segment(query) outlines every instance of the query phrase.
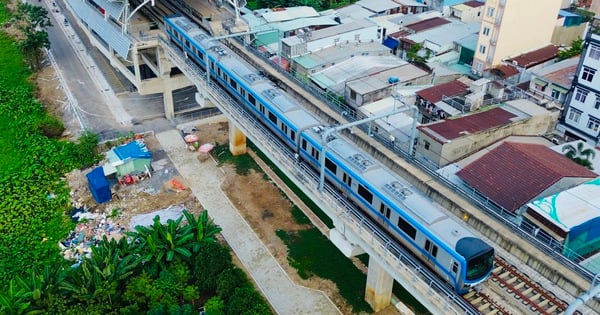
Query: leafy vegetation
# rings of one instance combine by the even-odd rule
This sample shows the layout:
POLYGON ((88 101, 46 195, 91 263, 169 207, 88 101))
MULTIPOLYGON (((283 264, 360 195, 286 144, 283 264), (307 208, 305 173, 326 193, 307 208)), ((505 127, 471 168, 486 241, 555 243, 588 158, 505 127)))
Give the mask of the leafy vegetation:
POLYGON ((250 170, 254 170, 258 172, 262 172, 258 164, 254 161, 250 155, 246 154, 235 156, 232 155, 227 144, 221 145, 217 144, 213 150, 211 155, 215 156, 218 161, 218 166, 228 163, 235 165, 236 173, 239 175, 248 175, 250 172, 250 170))
POLYGON ((561 152, 565 152, 565 156, 578 164, 583 166, 591 170, 593 170, 592 160, 595 158, 595 151, 591 148, 584 148, 584 142, 579 141, 576 147, 571 144, 564 145, 561 152))
POLYGON ((577 55, 582 54, 581 53, 583 49, 583 38, 579 37, 573 41, 571 45, 568 49, 559 51, 558 54, 558 59, 561 60, 567 59, 577 55))
POLYGON ((17 27, 22 33, 24 38, 17 43, 24 56, 26 57, 30 67, 34 70, 40 69, 44 48, 50 49, 50 42, 46 28, 53 26, 48 16, 48 12, 44 7, 34 5, 24 2, 20 2, 17 7, 16 17, 13 20, 17 27))

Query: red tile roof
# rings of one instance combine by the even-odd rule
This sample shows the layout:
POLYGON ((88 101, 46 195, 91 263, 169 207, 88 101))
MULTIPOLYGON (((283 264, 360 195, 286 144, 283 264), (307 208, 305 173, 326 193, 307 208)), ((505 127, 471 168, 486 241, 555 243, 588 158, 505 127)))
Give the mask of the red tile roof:
POLYGON ((473 8, 476 8, 485 5, 485 3, 484 2, 476 1, 472 0, 474 1, 468 1, 463 3, 463 4, 473 8))
POLYGON ((410 29, 415 33, 426 30, 443 25, 450 23, 450 21, 440 17, 435 17, 433 18, 427 19, 411 24, 404 26, 408 29, 410 29))
POLYGON ((558 54, 558 46, 552 45, 548 45, 548 46, 532 51, 525 53, 511 59, 513 63, 521 67, 529 68, 542 63, 549 60, 556 58, 558 54))
POLYGON ((515 211, 563 178, 596 178, 597 174, 543 145, 511 142, 505 142, 459 171, 457 175, 468 184, 496 203, 511 212, 515 211))
POLYGON ((496 127, 510 123, 512 118, 517 117, 517 115, 498 107, 486 111, 465 116, 456 119, 444 120, 432 124, 420 126, 418 127, 419 131, 430 136, 441 143, 464 136, 469 134, 473 134, 496 127))
POLYGON ((460 81, 456 80, 453 81, 437 85, 421 90, 416 93, 418 95, 422 98, 432 103, 436 103, 442 100, 443 96, 455 96, 463 93, 468 90, 468 86, 460 81))

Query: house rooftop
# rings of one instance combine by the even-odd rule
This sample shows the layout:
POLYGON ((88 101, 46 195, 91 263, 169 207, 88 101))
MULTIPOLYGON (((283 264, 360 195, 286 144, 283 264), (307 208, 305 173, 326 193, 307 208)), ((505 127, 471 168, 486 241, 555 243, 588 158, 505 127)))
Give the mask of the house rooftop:
POLYGON ((318 17, 319 13, 313 8, 308 6, 301 6, 297 7, 291 7, 279 8, 267 9, 262 12, 258 10, 254 12, 260 15, 269 23, 274 22, 279 22, 292 20, 300 18, 313 17, 318 17))
POLYGON ((533 75, 544 78, 563 87, 568 88, 572 85, 573 78, 575 77, 577 68, 579 61, 579 57, 577 56, 556 63, 537 70, 533 71, 533 75))
POLYGON ((402 85, 402 83, 411 81, 421 77, 427 76, 429 73, 411 64, 406 64, 398 67, 372 74, 367 77, 357 79, 347 82, 346 85, 351 89, 361 95, 374 91, 380 90, 386 87, 397 84, 402 85), (390 78, 396 78, 398 79, 397 83, 390 83, 390 78))
POLYGON ((525 68, 529 68, 545 62, 552 59, 556 58, 558 54, 558 46, 553 45, 549 45, 542 48, 528 52, 522 54, 510 59, 510 60, 514 65, 525 68))
POLYGON ((446 143, 452 140, 472 134, 476 134, 486 130, 508 124, 519 118, 519 115, 505 107, 495 107, 495 108, 480 112, 477 112, 453 119, 438 121, 418 128, 420 132, 427 135, 441 143, 446 143))
POLYGON ((339 46, 329 46, 298 57, 293 58, 293 62, 298 64, 307 69, 312 69, 316 67, 322 67, 333 63, 337 63, 343 60, 357 56, 387 56, 391 55, 389 48, 376 41, 374 42, 367 41, 365 42, 357 42, 343 46, 344 48, 340 50, 339 46))
POLYGON ((443 25, 450 23, 450 21, 440 17, 434 17, 425 20, 419 21, 415 23, 407 25, 404 27, 416 33, 443 25))
POLYGON ((417 95, 426 100, 432 103, 436 103, 442 100, 444 95, 445 96, 449 97, 458 95, 467 92, 469 87, 464 83, 458 80, 454 80, 449 82, 437 85, 417 92, 417 95))
POLYGON ((401 5, 391 0, 361 0, 355 3, 356 4, 362 7, 375 13, 377 13, 396 8, 400 7, 401 5))
POLYGON ((463 3, 463 5, 464 5, 474 8, 480 7, 485 5, 485 3, 483 2, 472 0, 473 1, 468 1, 463 3))
POLYGON ((520 73, 518 69, 515 67, 511 65, 506 64, 502 64, 497 66, 492 70, 496 70, 496 72, 499 72, 500 76, 504 78, 508 78, 520 73))
POLYGON ((356 4, 352 4, 335 10, 335 14, 340 17, 342 23, 347 23, 351 21, 360 20, 364 19, 364 18, 373 16, 375 14, 368 10, 363 7, 356 4))
POLYGON ((558 153, 543 145, 509 142, 505 142, 485 155, 468 165, 458 172, 457 176, 479 192, 510 212, 515 211, 564 178, 596 178, 596 174, 558 153))

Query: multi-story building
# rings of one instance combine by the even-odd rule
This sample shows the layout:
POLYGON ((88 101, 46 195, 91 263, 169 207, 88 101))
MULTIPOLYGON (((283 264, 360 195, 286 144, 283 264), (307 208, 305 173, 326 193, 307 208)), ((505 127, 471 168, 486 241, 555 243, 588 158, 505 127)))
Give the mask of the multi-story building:
POLYGON ((473 73, 480 75, 486 70, 490 69, 499 64, 504 58, 516 55, 522 52, 529 51, 545 46, 550 43, 556 22, 557 16, 561 6, 561 0, 486 0, 485 6, 477 45, 472 68, 473 73))
POLYGON ((594 146, 600 145, 600 19, 596 18, 590 24, 585 39, 582 52, 576 74, 573 80, 570 96, 568 97, 567 106, 563 112, 560 123, 557 129, 564 134, 566 139, 581 139, 594 146))

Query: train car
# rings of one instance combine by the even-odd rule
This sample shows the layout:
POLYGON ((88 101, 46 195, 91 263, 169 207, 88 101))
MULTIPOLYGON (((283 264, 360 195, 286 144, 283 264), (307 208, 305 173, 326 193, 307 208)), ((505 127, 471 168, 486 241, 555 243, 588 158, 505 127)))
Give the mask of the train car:
MULTIPOLYGON (((442 208, 394 173, 384 167, 354 145, 340 137, 330 136, 325 153, 325 166, 326 178, 346 197, 358 206, 386 231, 424 262, 441 278, 450 284, 458 293, 466 293, 470 288, 486 279, 493 269, 494 249, 471 233, 455 220, 447 216, 442 208)), ((323 151, 323 127, 315 127, 302 134, 300 153, 303 159, 319 169, 319 158, 323 151)))
POLYGON ((217 41, 212 40, 207 34, 186 18, 181 16, 165 18, 166 29, 172 41, 185 51, 188 57, 205 70, 207 59, 210 66, 211 76, 234 97, 246 107, 276 135, 292 148, 297 148, 300 132, 306 129, 319 124, 318 120, 298 104, 296 100, 283 91, 253 68, 244 62, 234 57, 217 41))
POLYGON ((316 169, 320 169, 319 158, 323 151, 323 141, 327 142, 325 161, 326 178, 348 198, 368 215, 386 231, 427 264, 459 293, 467 292, 470 288, 488 277, 493 267, 494 249, 473 235, 456 221, 448 217, 442 209, 401 178, 378 163, 345 139, 332 135, 327 139, 321 139, 326 128, 290 96, 266 79, 255 69, 233 56, 223 47, 185 17, 177 16, 164 18, 167 33, 171 40, 202 68, 206 70, 208 59, 209 72, 214 79, 287 145, 316 169))

